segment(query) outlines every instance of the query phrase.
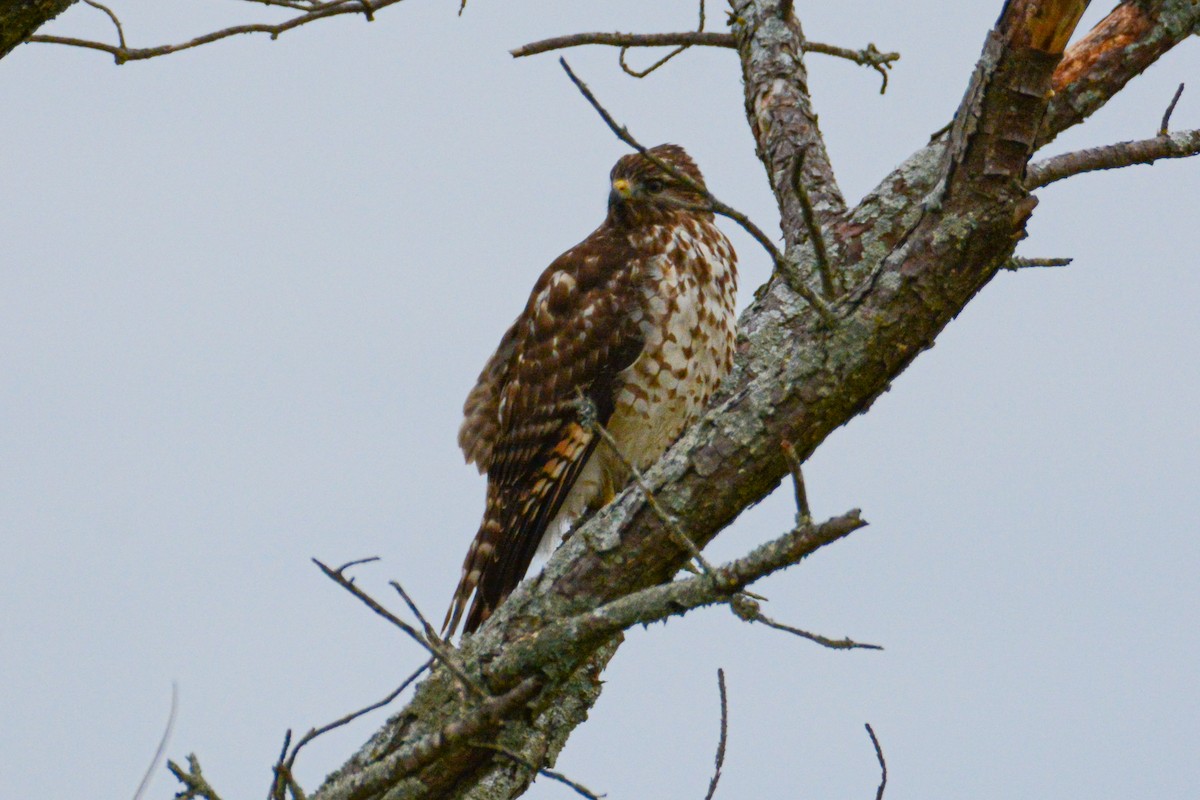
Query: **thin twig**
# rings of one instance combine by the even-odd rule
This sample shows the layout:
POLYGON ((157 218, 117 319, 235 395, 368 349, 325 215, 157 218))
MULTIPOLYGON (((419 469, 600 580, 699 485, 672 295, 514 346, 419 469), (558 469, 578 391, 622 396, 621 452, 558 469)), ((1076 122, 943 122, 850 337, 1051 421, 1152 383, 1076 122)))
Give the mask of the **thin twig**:
POLYGON ((1170 119, 1181 96, 1185 88, 1185 84, 1181 82, 1174 94, 1162 118, 1158 133, 1159 136, 1167 136, 1169 133, 1169 125, 1170 119))
POLYGON ((202 773, 197 757, 193 754, 188 754, 187 759, 189 770, 185 771, 173 761, 168 760, 167 768, 185 787, 183 791, 176 793, 175 800, 221 800, 220 796, 208 783, 202 773))
POLYGON ((734 596, 729 600, 729 605, 734 614, 744 621, 752 623, 757 622, 772 628, 792 634, 831 649, 844 650, 855 649, 884 650, 881 646, 856 642, 847 637, 837 640, 803 630, 774 620, 763 614, 759 603, 743 593, 734 596))
POLYGON ((1159 159, 1188 157, 1200 154, 1200 128, 1141 140, 1130 141, 1073 152, 1049 158, 1028 166, 1025 188, 1030 191, 1043 187, 1051 183, 1086 172, 1124 167, 1139 164, 1149 164, 1159 159))
POLYGON ((836 324, 836 319, 827 305, 801 281, 790 279, 793 272, 790 264, 768 236, 742 213, 720 201, 703 186, 657 157, 633 137, 625 127, 618 124, 608 111, 602 106, 588 87, 573 71, 564 58, 560 58, 559 63, 580 92, 618 138, 633 148, 657 167, 705 198, 706 205, 704 209, 731 219, 749 233, 770 255, 778 271, 789 277, 789 285, 807 302, 814 308, 825 323, 831 327, 836 324))
POLYGON ((591 800, 599 800, 607 795, 597 794, 581 784, 569 778, 562 773, 543 767, 539 767, 512 750, 492 743, 473 741, 467 741, 470 746, 495 752, 502 755, 536 774, 541 775, 564 784, 582 796, 591 800))
POLYGON ((1073 263, 1073 258, 1067 257, 1057 258, 1049 257, 1029 257, 1013 256, 1003 265, 1003 269, 1011 271, 1015 271, 1031 267, 1042 268, 1065 267, 1073 263))
POLYGON ((153 776, 161 762, 172 733, 177 716, 178 704, 178 684, 172 681, 171 699, 170 708, 167 722, 150 763, 134 795, 132 800, 141 800, 153 776))
POLYGON ((808 525, 812 523, 812 518, 807 496, 806 488, 802 472, 800 459, 792 443, 788 440, 784 440, 781 444, 781 448, 789 467, 792 476, 797 509, 796 520, 798 526, 808 525))
MULTIPOLYGON (((689 48, 690 44, 682 44, 677 47, 653 63, 650 67, 640 71, 632 69, 625 61, 629 46, 620 47, 618 62, 622 70, 631 76, 640 79, 644 78, 689 48)), ((699 18, 696 33, 703 33, 705 25, 705 0, 699 0, 699 18)))
POLYGON ((380 561, 382 557, 376 556, 372 556, 354 560, 345 563, 338 567, 335 571, 339 575, 343 574, 345 570, 351 567, 380 561))
POLYGON ((423 627, 427 639, 438 642, 440 644, 445 644, 445 642, 429 622, 412 599, 397 581, 392 580, 388 583, 397 591, 412 613, 416 617, 423 627))
POLYGON ((362 796, 382 795, 384 787, 393 787, 403 776, 410 775, 436 760, 445 751, 472 740, 477 735, 495 727, 507 716, 528 704, 544 688, 545 678, 540 675, 530 675, 504 694, 486 697, 477 701, 467 714, 449 723, 439 730, 413 741, 407 741, 399 748, 367 766, 356 779, 357 788, 362 796))
POLYGON ((500 663, 492 662, 490 674, 494 680, 511 679, 537 669, 537 665, 584 642, 596 642, 637 625, 644 625, 685 614, 696 608, 718 604, 742 606, 752 602, 743 591, 745 587, 773 573, 798 563, 808 555, 866 525, 857 509, 819 524, 791 530, 772 540, 762 544, 746 555, 717 567, 713 578, 703 575, 683 578, 632 592, 586 612, 557 620, 528 635, 500 663))
POLYGON ((726 684, 723 669, 718 668, 718 683, 720 703, 720 736, 715 758, 715 769, 709 785, 705 800, 711 800, 714 796, 721 774, 726 752, 728 721, 726 684))
POLYGON ((623 467, 629 471, 653 512, 667 528, 672 537, 698 564, 705 575, 711 576, 714 568, 705 558, 697 546, 686 534, 675 517, 663 508, 638 467, 629 460, 605 426, 599 422, 594 403, 580 392, 577 402, 580 406, 580 420, 601 438, 621 463, 623 467))
POLYGON ((621 48, 619 52, 618 63, 621 69, 627 74, 635 78, 641 79, 646 77, 689 48, 689 45, 682 45, 672 50, 643 70, 636 70, 629 66, 626 60, 626 56, 629 49, 628 47, 621 48))
POLYGON ((119 44, 122 49, 126 47, 122 24, 117 16, 111 9, 95 0, 83 0, 86 4, 102 11, 110 18, 116 28, 119 44))
POLYGON ((311 729, 289 750, 291 731, 286 734, 283 750, 275 767, 276 775, 281 778, 272 794, 272 800, 282 800, 282 780, 290 779, 300 750, 307 744, 318 737, 343 726, 366 714, 390 704, 409 686, 433 665, 435 659, 431 658, 410 675, 395 689, 382 699, 363 708, 348 714, 332 722, 318 728, 311 729))
POLYGON ((287 767, 286 760, 292 740, 293 732, 289 727, 285 732, 283 743, 277 760, 273 768, 274 779, 267 800, 285 800, 285 795, 291 775, 287 767))
POLYGON ((113 56, 116 64, 123 64, 129 61, 144 60, 186 50, 242 34, 265 33, 273 40, 285 32, 320 19, 347 14, 362 14, 369 18, 376 12, 402 0, 332 0, 307 6, 295 3, 273 1, 266 4, 303 11, 296 16, 279 24, 249 24, 234 26, 202 35, 181 43, 142 48, 128 48, 123 41, 117 45, 77 38, 37 34, 29 37, 26 41, 70 46, 106 52, 113 56))
POLYGON ((877 789, 876 800, 882 800, 887 781, 887 768, 881 746, 872 727, 869 723, 865 723, 865 727, 869 735, 875 750, 876 756, 881 769, 881 778, 880 783, 877 789))
POLYGON ((812 244, 823 293, 827 300, 833 300, 836 294, 831 265, 824 235, 816 218, 809 194, 803 182, 803 169, 807 148, 801 148, 796 152, 791 175, 792 189, 800 205, 802 216, 812 244))
POLYGON ((477 683, 468 676, 449 650, 437 643, 441 640, 429 641, 410 625, 397 617, 360 589, 350 580, 346 578, 339 572, 333 570, 314 557, 312 560, 325 575, 349 592, 376 613, 400 629, 422 647, 435 659, 449 670, 466 689, 479 696, 488 695, 477 683))
POLYGON ((878 50, 873 43, 869 43, 867 47, 860 50, 854 50, 815 42, 805 41, 802 46, 804 51, 833 56, 849 60, 860 65, 873 68, 882 76, 880 94, 884 94, 888 86, 888 72, 894 62, 900 59, 900 54, 895 52, 884 53, 878 50))

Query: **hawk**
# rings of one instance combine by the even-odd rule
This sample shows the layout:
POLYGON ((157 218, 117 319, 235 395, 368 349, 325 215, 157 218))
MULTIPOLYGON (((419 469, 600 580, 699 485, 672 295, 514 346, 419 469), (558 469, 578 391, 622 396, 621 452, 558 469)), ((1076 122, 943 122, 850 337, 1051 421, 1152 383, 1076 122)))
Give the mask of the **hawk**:
POLYGON ((443 627, 452 636, 473 594, 464 632, 476 630, 523 578, 537 550, 553 548, 566 525, 609 502, 630 478, 622 459, 584 418, 580 397, 587 398, 623 456, 641 470, 652 464, 699 414, 732 364, 735 340, 736 255, 705 205, 702 175, 688 154, 678 145, 664 144, 647 151, 693 185, 638 153, 623 156, 612 169, 606 219, 589 237, 554 260, 537 281, 524 309, 506 333, 466 399, 458 441, 467 461, 487 473, 486 505, 481 526, 466 555, 461 578, 443 627))

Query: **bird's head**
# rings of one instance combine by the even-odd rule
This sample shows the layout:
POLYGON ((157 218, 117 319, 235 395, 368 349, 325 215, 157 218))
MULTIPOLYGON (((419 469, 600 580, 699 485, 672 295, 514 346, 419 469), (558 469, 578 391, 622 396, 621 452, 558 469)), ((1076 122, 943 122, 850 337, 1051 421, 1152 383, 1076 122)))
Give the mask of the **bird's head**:
POLYGON ((610 173, 609 216, 615 221, 628 225, 659 221, 681 210, 693 213, 704 213, 706 187, 700 171, 682 147, 672 144, 664 144, 648 149, 647 153, 671 169, 665 169, 650 158, 640 153, 629 154, 620 158, 610 173))

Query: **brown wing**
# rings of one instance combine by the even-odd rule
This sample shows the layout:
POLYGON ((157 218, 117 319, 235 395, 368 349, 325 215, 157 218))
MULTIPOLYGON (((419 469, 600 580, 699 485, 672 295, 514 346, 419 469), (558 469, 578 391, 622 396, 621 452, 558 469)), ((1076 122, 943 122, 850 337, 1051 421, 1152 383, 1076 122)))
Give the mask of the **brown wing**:
POLYGON ((464 418, 458 433, 458 443, 463 452, 468 464, 475 463, 481 473, 486 472, 490 463, 494 443, 499 430, 499 404, 510 363, 516 347, 519 329, 524 319, 519 317, 505 333, 498 347, 481 372, 474 387, 468 395, 463 407, 464 418))
MULTIPOLYGON (((597 444, 596 435, 580 421, 577 399, 581 394, 591 400, 603 425, 612 413, 619 375, 641 353, 640 261, 624 239, 603 228, 555 261, 540 278, 521 317, 510 330, 512 351, 494 391, 495 438, 469 452, 485 453, 489 495, 483 521, 464 562, 463 573, 445 624, 453 635, 468 600, 475 595, 464 629, 469 632, 478 627, 523 577, 538 546, 597 444)), ((484 379, 492 365, 490 361, 473 395, 485 396, 484 379)), ((494 361, 509 342, 507 334, 494 361)), ((485 430, 476 423, 472 430, 485 430)))

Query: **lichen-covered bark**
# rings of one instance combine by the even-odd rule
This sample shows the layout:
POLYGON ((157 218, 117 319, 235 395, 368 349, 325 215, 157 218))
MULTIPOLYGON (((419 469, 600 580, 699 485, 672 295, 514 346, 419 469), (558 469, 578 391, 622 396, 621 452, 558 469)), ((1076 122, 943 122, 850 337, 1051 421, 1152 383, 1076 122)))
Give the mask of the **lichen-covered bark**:
MULTIPOLYGON (((791 185, 796 153, 806 153, 802 181, 809 190, 836 269, 848 290, 830 303, 838 322, 829 326, 782 281, 770 282, 742 319, 736 368, 711 410, 646 476, 659 501, 702 546, 748 506, 767 495, 788 471, 779 445, 786 439, 807 456, 837 427, 866 409, 1008 260, 1036 203, 1023 188, 1026 166, 1037 145, 1096 110, 1123 84, 1130 66, 1101 58, 1069 80, 1062 76, 1061 51, 1086 3, 1081 0, 1009 0, 983 51, 950 130, 902 164, 853 210, 844 208, 811 110, 800 57, 802 34, 788 1, 740 0, 732 4, 751 128, 781 210, 787 253, 811 275, 814 255, 791 185)), ((532 669, 519 655, 546 625, 670 579, 688 557, 636 489, 627 491, 568 539, 537 579, 524 583, 479 632, 466 638, 459 653, 473 675, 498 696, 536 675, 543 683, 534 701, 496 727, 496 739, 535 763, 550 762, 599 694, 598 674, 619 643, 583 641, 550 653, 532 669)), ((471 715, 470 705, 441 670, 419 688, 412 702, 313 796, 319 800, 384 798, 506 798, 518 795, 528 783, 528 770, 465 743, 444 747, 437 760, 420 769, 364 783, 363 775, 414 742, 449 730, 471 715)), ((1200 4, 1177 0, 1136 4, 1153 18, 1142 34, 1155 39, 1154 59, 1198 23, 1200 4)))
POLYGON ((44 24, 55 17, 77 0, 8 0, 0 5, 0 58, 6 55, 44 24))

